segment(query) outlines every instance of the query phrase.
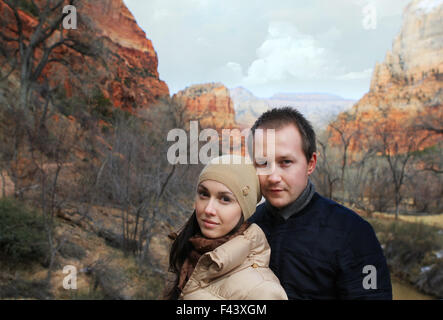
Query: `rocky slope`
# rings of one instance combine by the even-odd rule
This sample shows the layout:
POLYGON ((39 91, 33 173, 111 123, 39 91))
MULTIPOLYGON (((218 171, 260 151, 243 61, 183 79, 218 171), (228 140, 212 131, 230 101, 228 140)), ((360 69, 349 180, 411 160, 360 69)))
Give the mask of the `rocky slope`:
POLYGON ((393 40, 392 50, 387 52, 384 63, 377 63, 373 75, 371 83, 371 91, 377 91, 396 81, 403 81, 410 85, 419 84, 423 80, 433 75, 443 73, 443 31, 442 27, 443 21, 443 2, 439 0, 414 0, 404 9, 403 16, 403 24, 400 34, 393 40))
MULTIPOLYGON (((110 99, 114 106, 131 111, 137 107, 145 108, 154 103, 160 98, 169 96, 169 90, 165 82, 159 79, 157 55, 150 40, 146 38, 145 32, 140 28, 122 0, 87 0, 76 3, 78 19, 78 29, 74 30, 64 31, 69 36, 91 44, 96 44, 99 49, 99 58, 91 58, 65 47, 60 47, 54 51, 53 58, 63 58, 68 62, 76 77, 69 77, 66 68, 60 64, 50 63, 45 68, 43 74, 49 78, 52 85, 62 84, 65 89, 65 93, 68 98, 77 95, 82 90, 98 88, 104 97, 110 99)), ((25 37, 29 37, 38 23, 34 10, 25 10, 33 7, 29 4, 24 10, 19 10, 25 37)), ((6 35, 14 35, 17 29, 14 16, 4 2, 0 0, 0 10, 6 35)), ((56 31, 50 39, 49 44, 59 39, 60 32, 56 31)), ((36 1, 37 5, 43 6, 45 1, 36 1)), ((41 51, 37 50, 36 57, 41 56, 41 51)))
MULTIPOLYGON (((163 227, 158 228, 156 235, 152 240, 150 248, 156 263, 156 271, 150 268, 141 270, 134 256, 126 254, 122 251, 121 232, 119 228, 121 224, 121 212, 116 208, 95 206, 90 208, 87 219, 83 219, 75 209, 57 213, 55 233, 57 237, 63 239, 54 263, 52 276, 49 283, 46 282, 48 266, 43 257, 26 259, 26 263, 18 263, 7 255, 0 258, 0 299, 38 299, 42 300, 51 299, 113 299, 117 300, 138 299, 160 299, 165 280, 165 276, 167 268, 167 254, 169 243, 166 237, 170 230, 163 227), (77 272, 76 281, 76 289, 68 290, 64 288, 66 273, 63 269, 67 266, 74 267, 77 272)), ((38 230, 35 225, 26 229, 27 233, 34 235, 38 230)), ((1 213, 7 214, 4 200, 0 199, 1 213)), ((17 242, 23 241, 25 234, 17 234, 17 242)), ((15 205, 12 209, 18 211, 21 207, 15 205)), ((129 224, 134 225, 133 218, 129 224)), ((0 254, 4 254, 2 247, 0 254)), ((83 208, 87 208, 79 204, 83 208)))
POLYGON ((158 98, 169 96, 169 90, 165 82, 161 81, 157 70, 158 66, 158 58, 151 41, 146 38, 146 34, 137 24, 134 17, 129 11, 122 0, 101 0, 99 1, 85 1, 83 5, 77 10, 90 13, 90 17, 94 22, 97 36, 106 38, 106 45, 112 54, 108 55, 115 57, 112 65, 108 62, 109 71, 108 78, 104 85, 105 89, 111 96, 114 103, 117 107, 122 106, 130 101, 135 101, 136 106, 146 107, 155 102, 158 98))
POLYGON ((426 105, 441 103, 441 91, 443 87, 443 27, 443 1, 414 0, 404 9, 403 18, 403 23, 400 34, 393 41, 392 50, 387 52, 384 62, 376 64, 371 81, 370 90, 355 106, 354 110, 364 111, 380 105, 389 105, 395 108, 414 110, 422 109, 426 105))
MULTIPOLYGON (((409 125, 419 117, 435 124, 443 117, 443 29, 443 2, 439 0, 414 0, 404 9, 402 27, 400 33, 393 41, 392 50, 387 53, 384 61, 375 65, 369 92, 362 97, 347 114, 339 116, 336 124, 340 125, 342 119, 353 119, 346 122, 346 127, 364 127, 368 130, 374 130, 380 122, 389 123, 398 127, 409 125)), ((436 143, 436 139, 427 139, 427 145, 436 143)))

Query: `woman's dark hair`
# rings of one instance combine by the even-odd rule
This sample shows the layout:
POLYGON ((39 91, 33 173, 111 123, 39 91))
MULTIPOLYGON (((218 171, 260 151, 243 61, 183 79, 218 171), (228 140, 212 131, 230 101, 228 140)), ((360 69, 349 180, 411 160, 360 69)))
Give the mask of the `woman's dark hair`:
MULTIPOLYGON (((179 277, 181 269, 186 259, 190 253, 193 249, 192 244, 188 241, 191 237, 201 232, 197 221, 195 209, 193 213, 185 224, 175 239, 171 247, 169 258, 169 272, 175 273, 175 278, 172 285, 165 294, 164 298, 168 300, 177 300, 179 297, 181 292, 178 288, 179 277)), ((227 234, 230 235, 236 232, 243 223, 244 219, 243 214, 241 214, 240 220, 234 228, 227 234)))

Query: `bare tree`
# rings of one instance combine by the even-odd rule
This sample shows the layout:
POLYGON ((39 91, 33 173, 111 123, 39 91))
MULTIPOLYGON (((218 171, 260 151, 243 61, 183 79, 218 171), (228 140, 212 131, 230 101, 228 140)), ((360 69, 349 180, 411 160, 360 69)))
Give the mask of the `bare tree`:
POLYGON ((347 112, 340 114, 336 121, 330 123, 329 127, 338 134, 339 140, 342 148, 341 159, 341 178, 340 178, 342 185, 342 196, 345 200, 346 194, 345 195, 346 186, 346 170, 348 165, 349 149, 359 132, 359 128, 354 126, 356 122, 355 120, 355 116, 347 112))
POLYGON ((171 222, 171 211, 189 211, 188 201, 190 188, 179 189, 189 180, 180 181, 188 171, 189 166, 169 163, 166 156, 170 144, 166 139, 169 130, 175 128, 186 128, 186 121, 188 117, 182 107, 170 102, 163 102, 159 106, 150 108, 149 113, 141 114, 141 118, 119 119, 115 125, 115 131, 110 133, 108 139, 113 149, 108 150, 99 185, 100 190, 106 191, 112 203, 121 210, 122 217, 121 228, 124 251, 135 253, 138 257, 140 262, 145 261, 149 256, 150 243, 159 225, 164 222, 171 222))
MULTIPOLYGON (((22 173, 29 173, 29 168, 22 170, 24 158, 28 158, 28 153, 37 150, 44 152, 48 147, 47 140, 51 135, 46 126, 47 119, 54 114, 54 107, 58 105, 54 95, 60 90, 60 82, 56 75, 49 79, 46 70, 57 64, 62 65, 62 69, 67 71, 72 78, 78 77, 78 70, 73 70, 73 64, 70 58, 74 52, 86 56, 100 58, 101 47, 100 40, 92 37, 83 31, 80 39, 78 33, 64 30, 62 24, 64 17, 62 10, 65 5, 75 5, 80 2, 73 0, 23 1, 0 0, 1 17, 0 24, 0 61, 3 65, 1 70, 7 70, 0 75, 0 79, 7 88, 5 98, 0 97, 0 102, 5 107, 2 111, 12 124, 5 124, 6 132, 10 133, 8 140, 8 151, 3 154, 9 164, 6 168, 13 182, 15 190, 14 194, 21 199, 28 186, 22 186, 26 178, 22 173)), ((89 21, 85 18, 81 21, 86 25, 89 21)))
POLYGON ((7 74, 7 77, 17 69, 19 76, 20 85, 19 92, 19 108, 26 109, 29 107, 29 100, 33 89, 42 92, 50 93, 54 88, 49 87, 47 79, 42 82, 38 79, 45 78, 43 71, 47 66, 57 63, 69 68, 71 64, 60 54, 56 54, 58 50, 65 48, 78 52, 84 55, 96 56, 97 52, 97 42, 85 43, 76 38, 74 34, 70 33, 63 29, 62 23, 65 16, 62 11, 64 5, 74 5, 78 2, 75 0, 49 0, 42 4, 40 2, 30 1, 28 5, 32 5, 36 13, 37 25, 29 30, 29 26, 25 24, 24 14, 20 7, 20 2, 8 0, 1 0, 9 10, 4 10, 2 20, 3 24, 14 21, 16 27, 7 26, 3 26, 0 32, 0 37, 7 47, 15 48, 7 53, 5 49, 2 50, 10 66, 10 70, 7 74))
POLYGON ((56 255, 67 239, 68 235, 64 235, 60 240, 55 234, 55 218, 64 205, 69 199, 69 188, 66 188, 66 184, 70 181, 72 163, 75 159, 75 151, 82 134, 79 127, 65 119, 54 120, 50 125, 51 133, 49 141, 45 138, 46 149, 36 149, 31 151, 31 161, 37 169, 35 177, 39 191, 34 193, 36 203, 43 213, 45 220, 45 227, 49 246, 48 259, 48 269, 46 281, 49 283, 53 271, 56 255), (65 185, 60 186, 61 182, 65 185))
MULTIPOLYGON (((379 145, 374 147, 381 153, 382 157, 386 160, 390 170, 395 198, 395 216, 398 220, 399 208, 402 198, 402 188, 404 184, 407 173, 407 166, 418 148, 429 138, 429 135, 418 135, 414 127, 403 121, 392 121, 386 116, 374 123, 375 133, 374 142, 379 145)), ((391 108, 381 110, 385 116, 391 108)))
POLYGON ((376 153, 370 148, 368 149, 363 149, 358 151, 354 151, 352 155, 352 161, 349 165, 347 183, 348 189, 349 203, 357 208, 364 210, 369 214, 372 212, 372 208, 368 194, 368 190, 370 190, 374 182, 378 177, 374 168, 378 166, 376 159, 374 159, 376 153))
POLYGON ((334 199, 334 189, 336 184, 340 181, 340 177, 337 173, 339 172, 337 163, 333 160, 336 160, 334 147, 329 145, 329 140, 331 135, 330 131, 327 130, 318 135, 317 141, 320 148, 319 152, 318 161, 313 177, 316 187, 319 188, 319 191, 327 195, 329 199, 334 199))
POLYGON ((387 211, 391 204, 394 197, 393 194, 392 182, 390 176, 390 171, 386 164, 382 160, 377 157, 371 160, 371 163, 368 167, 366 178, 366 185, 364 189, 364 194, 367 198, 369 202, 365 209, 368 214, 371 215, 373 211, 383 212, 387 211))
MULTIPOLYGON (((417 132, 425 132, 438 150, 441 150, 443 131, 443 107, 441 103, 437 102, 429 106, 424 107, 415 119, 413 127, 417 132)), ((443 157, 442 152, 438 152, 434 153, 429 153, 423 156, 422 159, 424 163, 422 170, 441 175, 443 172, 442 163, 443 165, 443 157)), ((440 98, 443 94, 443 90, 440 90, 440 98)))
MULTIPOLYGON (((423 130, 439 136, 443 135, 443 105, 439 102, 435 102, 429 106, 425 106, 423 110, 418 114, 415 120, 414 127, 417 130, 423 130)), ((440 97, 443 98, 443 90, 439 90, 441 91, 440 97)))

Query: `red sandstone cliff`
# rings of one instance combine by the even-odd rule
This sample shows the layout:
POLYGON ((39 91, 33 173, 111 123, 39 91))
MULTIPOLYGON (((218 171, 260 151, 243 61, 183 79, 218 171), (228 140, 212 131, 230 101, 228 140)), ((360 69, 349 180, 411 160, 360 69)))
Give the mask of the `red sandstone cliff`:
POLYGON ((146 34, 137 24, 134 18, 125 5, 122 0, 95 0, 93 1, 86 1, 78 10, 81 12, 88 12, 91 19, 93 19, 98 36, 105 37, 107 49, 111 51, 110 57, 113 63, 108 65, 110 67, 110 75, 104 85, 107 91, 112 96, 112 100, 117 107, 123 106, 130 101, 135 101, 135 105, 145 107, 155 102, 159 97, 169 97, 169 90, 165 82, 161 81, 157 70, 158 66, 158 60, 157 55, 150 40, 146 38, 146 34))
MULTIPOLYGON (((60 47, 53 52, 55 58, 63 57, 68 63, 75 77, 69 76, 65 67, 55 63, 50 63, 45 67, 43 75, 50 79, 50 83, 54 86, 60 82, 64 87, 68 97, 78 95, 79 89, 92 88, 98 86, 104 97, 109 98, 114 106, 131 111, 135 108, 145 108, 152 104, 161 97, 169 97, 169 90, 165 82, 159 79, 157 55, 150 40, 146 38, 145 32, 140 28, 122 0, 86 0, 76 2, 78 21, 78 30, 63 31, 63 33, 81 41, 87 40, 91 43, 101 43, 99 60, 88 57, 66 47, 60 47)), ((14 35, 17 29, 14 16, 4 1, 0 0, 0 14, 2 21, 2 28, 8 36, 14 35)), ((39 22, 30 10, 19 10, 25 37, 29 37, 39 22)), ((60 36, 60 31, 56 31, 49 40, 49 44, 54 43, 60 36)), ((17 83, 18 75, 11 75, 10 84, 17 83)), ((45 2, 40 0, 34 2, 43 7, 45 2)), ((15 45, 11 41, 7 44, 3 42, 0 45, 8 46, 15 45)), ((41 50, 36 53, 37 58, 42 55, 41 50)))
POLYGON ((197 118, 201 117, 200 124, 203 127, 211 127, 219 129, 226 129, 237 128, 237 124, 235 122, 235 112, 232 100, 228 89, 222 83, 211 83, 209 84, 200 84, 191 86, 184 89, 173 95, 172 100, 179 105, 185 106, 188 111, 197 118))
MULTIPOLYGON (((443 5, 440 1, 414 0, 404 9, 402 30, 393 42, 392 50, 387 52, 385 62, 377 63, 374 69, 369 92, 362 97, 347 114, 340 114, 334 125, 346 130, 355 131, 359 128, 365 128, 368 136, 380 126, 396 127, 400 133, 401 129, 413 125, 420 127, 419 123, 424 121, 432 126, 432 122, 438 126, 435 122, 441 121, 443 114, 443 31, 441 23, 443 16, 443 5)), ((439 138, 429 139, 419 148, 423 148, 435 143, 439 138)), ((339 142, 337 131, 331 130, 334 134, 332 140, 339 142)), ((412 138, 404 136, 402 140, 412 138)), ((404 141, 403 145, 409 145, 404 141)))
POLYGON ((403 23, 401 31, 393 42, 392 50, 387 52, 384 62, 376 64, 371 81, 370 90, 358 103, 355 108, 361 111, 375 105, 389 104, 394 107, 402 109, 417 110, 430 103, 441 99, 439 91, 443 88, 443 30, 441 26, 443 15, 443 4, 438 1, 413 0, 403 11, 403 23))

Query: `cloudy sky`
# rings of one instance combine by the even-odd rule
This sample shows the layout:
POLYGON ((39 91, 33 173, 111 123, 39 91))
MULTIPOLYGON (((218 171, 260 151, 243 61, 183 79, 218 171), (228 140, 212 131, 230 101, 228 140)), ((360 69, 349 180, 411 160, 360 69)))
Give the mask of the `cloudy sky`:
POLYGON ((393 38, 400 32, 402 12, 409 0, 313 0, 309 1, 289 0, 151 0, 123 0, 126 4, 147 36, 151 40, 158 55, 160 78, 166 82, 172 94, 193 84, 211 82, 222 82, 229 88, 243 86, 259 97, 268 97, 277 92, 324 92, 336 94, 345 98, 358 99, 368 91, 373 68, 377 61, 383 61, 387 50, 391 50, 393 38))

